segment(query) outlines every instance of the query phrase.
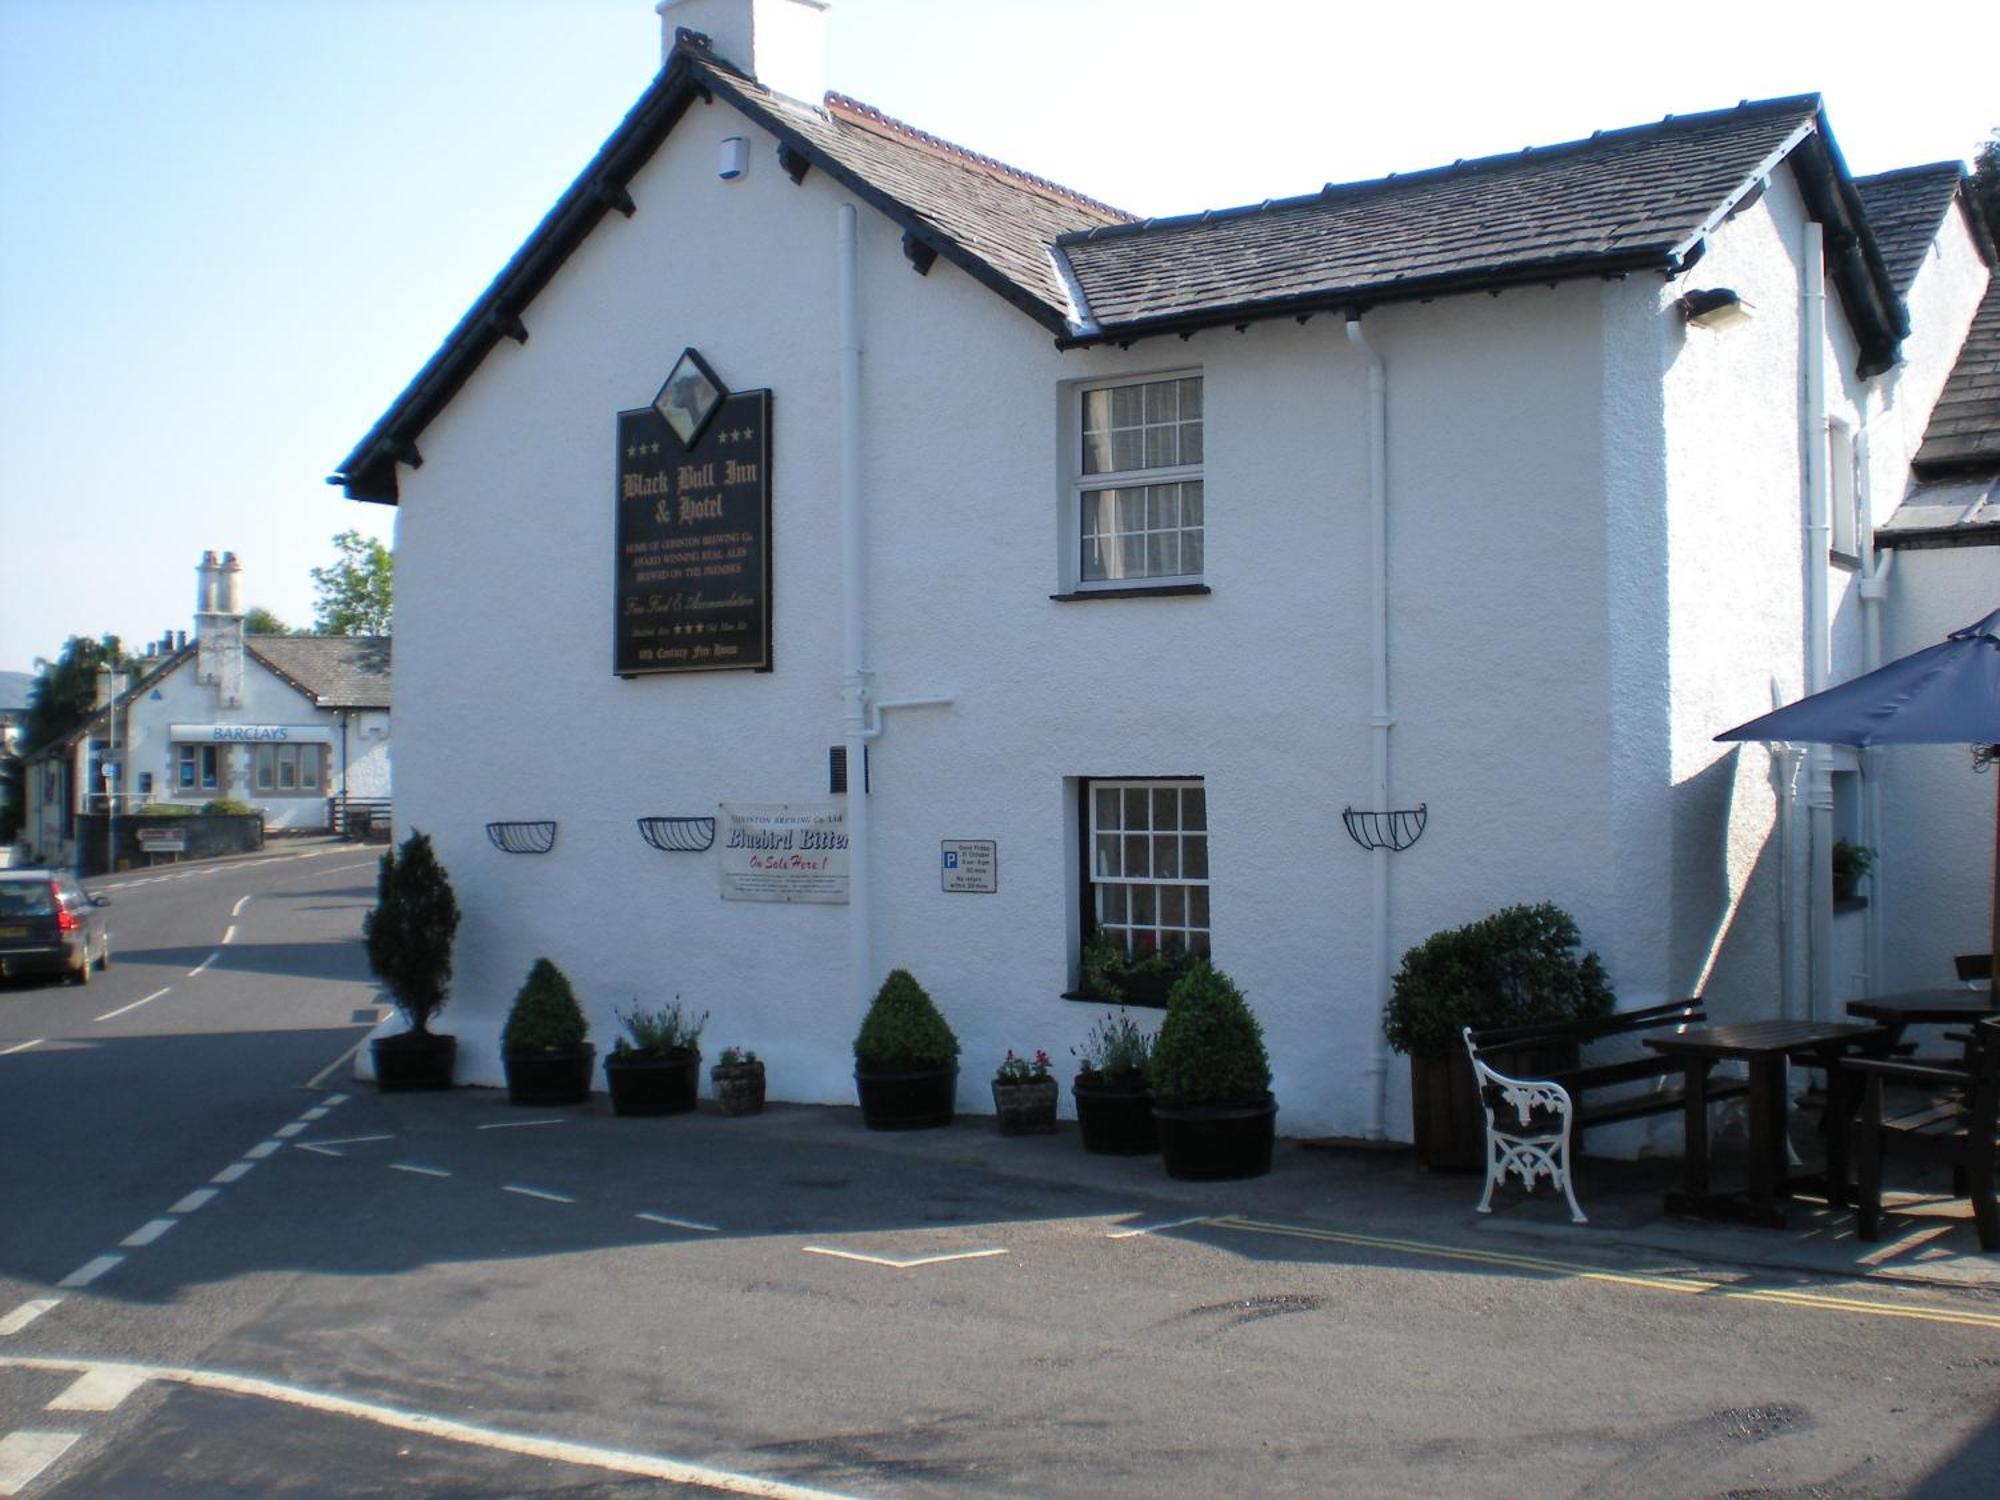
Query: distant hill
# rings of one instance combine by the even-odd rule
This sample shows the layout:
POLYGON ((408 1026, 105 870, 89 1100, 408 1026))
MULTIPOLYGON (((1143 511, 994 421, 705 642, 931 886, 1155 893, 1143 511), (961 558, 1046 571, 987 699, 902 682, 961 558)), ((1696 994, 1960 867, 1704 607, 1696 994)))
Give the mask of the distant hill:
POLYGON ((0 711, 11 709, 21 710, 26 708, 31 687, 36 680, 34 674, 12 671, 0 671, 0 711))

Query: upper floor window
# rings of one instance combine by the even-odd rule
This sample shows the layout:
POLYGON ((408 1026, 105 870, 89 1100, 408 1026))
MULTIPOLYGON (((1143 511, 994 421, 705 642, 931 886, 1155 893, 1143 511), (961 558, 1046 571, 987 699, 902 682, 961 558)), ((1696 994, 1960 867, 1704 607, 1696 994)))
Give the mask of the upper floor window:
POLYGON ((1197 373, 1136 380, 1086 383, 1077 389, 1078 472, 1074 478, 1079 551, 1077 577, 1081 586, 1200 580, 1204 568, 1203 381, 1197 373))

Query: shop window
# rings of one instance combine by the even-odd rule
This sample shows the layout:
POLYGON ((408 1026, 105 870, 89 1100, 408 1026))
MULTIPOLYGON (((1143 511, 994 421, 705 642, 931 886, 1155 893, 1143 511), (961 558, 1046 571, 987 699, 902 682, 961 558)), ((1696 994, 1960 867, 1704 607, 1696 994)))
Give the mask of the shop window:
POLYGON ((177 789, 187 791, 203 790, 210 791, 218 790, 220 785, 219 765, 221 747, 213 745, 180 744, 177 748, 177 789))
POLYGON ((255 748, 254 783, 257 793, 277 795, 318 795, 323 784, 325 747, 317 744, 260 744, 255 748))

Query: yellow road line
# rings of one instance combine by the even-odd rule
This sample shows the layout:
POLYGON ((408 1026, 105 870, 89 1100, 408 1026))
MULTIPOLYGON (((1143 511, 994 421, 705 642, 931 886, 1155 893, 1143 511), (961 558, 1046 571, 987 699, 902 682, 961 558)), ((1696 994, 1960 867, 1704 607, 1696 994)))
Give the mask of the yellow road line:
POLYGON ((1399 1252, 1440 1259, 1455 1260, 1681 1295, 1699 1295, 1766 1302, 1815 1310, 1894 1318, 2000 1331, 2000 1314, 1881 1302, 1811 1292, 1740 1287, 1703 1278, 1654 1276, 1615 1272, 1580 1263, 1339 1231, 1293 1226, 1229 1215, 1209 1220, 1215 1227, 1399 1252))

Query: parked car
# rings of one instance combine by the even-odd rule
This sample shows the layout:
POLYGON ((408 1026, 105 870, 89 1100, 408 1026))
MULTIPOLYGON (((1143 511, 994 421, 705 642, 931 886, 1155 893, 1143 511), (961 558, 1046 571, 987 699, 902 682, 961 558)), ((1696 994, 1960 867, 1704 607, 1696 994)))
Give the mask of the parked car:
POLYGON ((103 910, 109 898, 89 895, 71 874, 57 869, 0 869, 0 976, 31 974, 61 974, 79 984, 88 983, 93 970, 109 967, 109 936, 103 910))

